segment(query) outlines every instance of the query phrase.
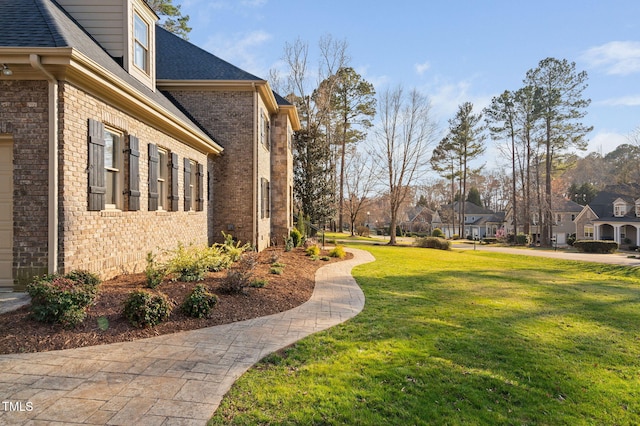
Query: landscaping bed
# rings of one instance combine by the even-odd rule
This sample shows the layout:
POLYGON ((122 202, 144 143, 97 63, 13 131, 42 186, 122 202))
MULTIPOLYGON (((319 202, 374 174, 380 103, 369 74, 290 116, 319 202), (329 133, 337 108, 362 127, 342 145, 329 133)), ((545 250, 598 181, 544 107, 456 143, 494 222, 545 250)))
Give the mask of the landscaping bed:
MULTIPOLYGON (((125 274, 102 283, 95 304, 89 308, 86 319, 80 324, 72 328, 38 322, 31 318, 29 306, 0 315, 0 354, 46 351, 120 342, 235 322, 285 311, 300 305, 309 299, 313 293, 316 270, 329 263, 341 260, 333 257, 328 260, 312 260, 301 247, 288 252, 278 248, 271 248, 259 253, 259 263, 254 272, 254 278, 267 280, 268 284, 261 288, 248 287, 244 294, 230 294, 220 290, 226 275, 226 271, 208 273, 205 280, 197 282, 184 282, 165 280, 157 289, 168 296, 175 306, 168 320, 152 328, 136 328, 130 325, 122 313, 125 300, 132 291, 146 288, 145 273, 125 274), (192 318, 183 313, 179 307, 197 284, 203 284, 219 298, 209 318, 192 318), (270 272, 274 257, 284 266, 280 275, 270 272), (105 327, 105 317, 109 327, 105 327)), ((347 258, 353 257, 348 253, 347 258)))

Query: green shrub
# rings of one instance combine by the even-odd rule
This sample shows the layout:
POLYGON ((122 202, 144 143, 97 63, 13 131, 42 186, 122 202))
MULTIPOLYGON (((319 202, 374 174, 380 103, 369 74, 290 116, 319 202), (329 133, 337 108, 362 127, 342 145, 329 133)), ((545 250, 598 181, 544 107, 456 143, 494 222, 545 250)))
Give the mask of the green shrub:
POLYGON ((567 237, 566 241, 569 246, 573 246, 576 240, 576 234, 572 234, 567 237))
POLYGON ((321 259, 319 260, 326 261, 330 261, 331 258, 328 256, 323 256, 319 258, 321 259))
POLYGON ((482 241, 486 244, 495 244, 498 242, 498 238, 494 237, 484 237, 482 241))
POLYGON ((579 240, 575 241, 573 245, 578 251, 588 253, 613 253, 619 249, 618 243, 613 241, 591 240, 579 240))
POLYGON ((426 248, 430 248, 444 250, 451 250, 451 245, 450 241, 444 239, 439 237, 425 237, 423 238, 417 238, 414 244, 418 247, 426 248))
POLYGON ((460 239, 460 238, 459 234, 453 234, 452 236, 452 240, 456 240, 460 239))
POLYGON ((148 252, 146 259, 146 265, 145 272, 147 287, 153 289, 160 285, 166 276, 167 272, 164 266, 160 265, 156 262, 155 257, 152 252, 148 252))
POLYGON ((299 247, 301 246, 303 241, 301 232, 298 229, 294 228, 290 231, 290 236, 292 240, 294 248, 295 247, 299 247))
POLYGON ((66 275, 54 274, 36 277, 32 283, 27 286, 27 291, 31 298, 31 305, 32 315, 37 321, 51 323, 59 323, 65 326, 74 326, 82 322, 86 316, 86 310, 94 301, 98 293, 100 279, 95 275, 86 271, 73 271, 66 275))
POLYGON ((342 259, 344 259, 346 255, 346 253, 343 247, 339 245, 335 247, 327 254, 331 257, 334 257, 342 259))
POLYGON ((251 281, 249 285, 250 287, 257 288, 263 288, 267 286, 268 284, 268 280, 264 279, 256 279, 252 281, 251 281))
POLYGON ((123 313, 131 325, 139 328, 148 327, 152 327, 166 320, 170 315, 172 308, 171 303, 166 295, 159 293, 155 293, 148 290, 138 290, 130 293, 124 305, 123 313))
POLYGON ((306 254, 309 256, 319 256, 321 251, 320 247, 316 245, 315 245, 308 247, 306 250, 306 254))
POLYGON ((209 292, 205 286, 201 284, 198 284, 182 303, 182 310, 188 315, 195 318, 202 318, 209 317, 212 310, 218 301, 218 297, 214 294, 209 292))
POLYGON ((295 246, 293 238, 294 237, 288 236, 284 236, 284 251, 286 252, 290 252, 295 246))
POLYGON ((190 282, 203 280, 208 270, 205 249, 192 245, 186 247, 180 242, 178 248, 171 253, 172 255, 168 263, 168 271, 177 275, 176 280, 181 281, 190 282))
POLYGON ((276 267, 272 266, 269 271, 271 274, 278 275, 282 275, 283 273, 283 268, 279 267, 276 267))
POLYGON ((241 257, 243 253, 251 249, 251 245, 247 243, 247 244, 242 245, 239 241, 235 242, 231 234, 225 234, 223 231, 222 234, 224 236, 225 240, 224 244, 220 245, 221 251, 226 254, 231 258, 231 262, 237 262, 241 257))
POLYGON ((529 245, 531 241, 530 240, 530 236, 527 234, 522 233, 518 233, 515 237, 515 243, 516 245, 525 246, 529 245))

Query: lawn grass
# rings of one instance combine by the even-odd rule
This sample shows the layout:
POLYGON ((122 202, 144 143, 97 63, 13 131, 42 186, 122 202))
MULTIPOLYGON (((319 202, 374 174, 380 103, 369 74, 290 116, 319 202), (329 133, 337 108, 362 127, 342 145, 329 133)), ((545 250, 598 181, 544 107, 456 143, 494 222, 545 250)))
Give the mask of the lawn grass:
POLYGON ((628 267, 564 261, 477 251, 445 251, 403 247, 361 246, 375 254, 376 262, 355 268, 353 273, 366 295, 365 311, 346 323, 310 337, 281 352, 267 357, 239 380, 225 398, 209 424, 431 424, 514 424, 523 425, 640 424, 640 271, 628 267))

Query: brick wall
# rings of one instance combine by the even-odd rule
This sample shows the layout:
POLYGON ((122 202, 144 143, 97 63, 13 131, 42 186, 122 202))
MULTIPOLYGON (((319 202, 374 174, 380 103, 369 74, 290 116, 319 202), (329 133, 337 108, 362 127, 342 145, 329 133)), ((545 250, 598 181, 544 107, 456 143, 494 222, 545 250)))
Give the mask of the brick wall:
MULTIPOLYGON (((126 272, 139 272, 144 269, 146 253, 150 251, 157 252, 174 249, 180 241, 185 244, 207 244, 206 193, 204 210, 199 212, 184 211, 184 157, 204 165, 208 164, 206 155, 104 103, 71 85, 65 83, 62 87, 61 102, 65 111, 61 127, 63 136, 60 142, 62 155, 60 167, 62 171, 60 190, 61 203, 60 222, 61 248, 61 269, 65 272, 75 269, 86 269, 102 273, 103 278, 126 272), (140 198, 140 211, 87 211, 88 119, 97 120, 127 135, 133 135, 139 138, 140 198), (177 211, 148 211, 148 146, 151 142, 179 156, 178 189, 180 198, 177 211)), ((122 173, 127 177, 126 164, 122 173)))
POLYGON ((28 281, 33 275, 46 274, 48 263, 48 147, 48 84, 44 81, 20 81, 9 80, 0 82, 0 133, 12 134, 14 145, 14 189, 13 212, 14 223, 13 248, 13 276, 20 282, 28 281))
POLYGON ((230 233, 241 242, 255 244, 254 233, 256 216, 259 212, 259 205, 254 211, 254 204, 257 200, 255 185, 259 185, 254 176, 253 162, 256 148, 256 132, 254 92, 249 91, 174 91, 170 94, 181 103, 199 123, 208 129, 215 139, 224 148, 223 155, 209 159, 210 187, 209 216, 209 243, 222 242, 222 232, 230 233))
POLYGON ((292 129, 289 121, 288 114, 283 112, 274 116, 272 122, 272 150, 271 154, 272 194, 272 213, 271 222, 273 239, 279 244, 283 244, 283 237, 289 234, 292 226, 292 207, 293 169, 293 160, 290 137, 292 133, 292 129))

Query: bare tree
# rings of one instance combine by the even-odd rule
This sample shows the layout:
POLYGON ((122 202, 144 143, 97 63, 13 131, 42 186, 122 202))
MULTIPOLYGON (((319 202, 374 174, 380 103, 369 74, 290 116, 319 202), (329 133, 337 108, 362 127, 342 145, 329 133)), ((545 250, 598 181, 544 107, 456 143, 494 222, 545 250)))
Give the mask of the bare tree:
POLYGON ((357 219, 368 206, 370 202, 370 197, 375 185, 375 177, 371 168, 371 163, 366 161, 366 157, 354 149, 345 159, 345 170, 346 180, 344 181, 347 194, 344 205, 349 216, 351 235, 355 235, 355 224, 357 219))
POLYGON ((389 195, 390 227, 390 245, 396 244, 396 226, 398 222, 398 213, 401 206, 409 194, 410 185, 416 183, 421 180, 426 172, 426 167, 429 157, 428 147, 433 143, 436 135, 436 126, 431 116, 429 99, 416 90, 406 93, 401 86, 394 89, 388 89, 381 95, 378 103, 379 123, 376 133, 374 155, 378 165, 385 175, 384 181, 389 195))

